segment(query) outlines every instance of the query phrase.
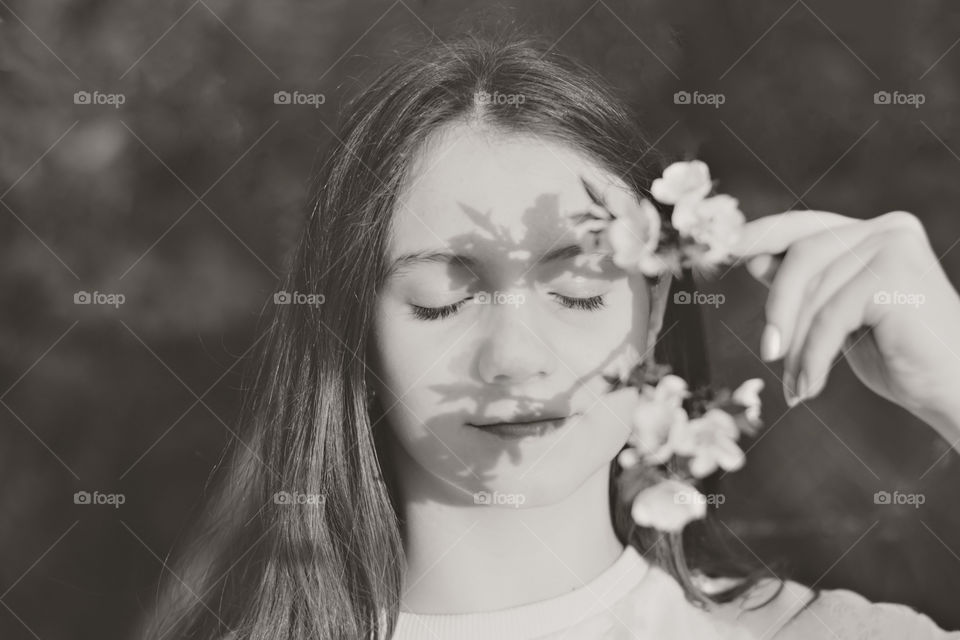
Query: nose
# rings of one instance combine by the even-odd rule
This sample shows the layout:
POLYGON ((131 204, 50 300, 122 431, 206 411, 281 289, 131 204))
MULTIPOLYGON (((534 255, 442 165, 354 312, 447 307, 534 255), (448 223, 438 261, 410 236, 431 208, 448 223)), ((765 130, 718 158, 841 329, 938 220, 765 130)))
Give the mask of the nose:
POLYGON ((518 384, 536 376, 546 377, 554 372, 558 364, 558 357, 544 332, 539 330, 532 304, 504 305, 492 305, 487 310, 487 333, 482 342, 477 362, 480 378, 488 384, 518 384))

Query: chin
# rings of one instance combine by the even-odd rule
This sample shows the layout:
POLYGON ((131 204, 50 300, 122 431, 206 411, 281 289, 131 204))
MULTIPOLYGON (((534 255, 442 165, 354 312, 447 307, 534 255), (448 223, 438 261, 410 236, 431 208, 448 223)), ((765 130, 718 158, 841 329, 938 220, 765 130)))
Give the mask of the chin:
POLYGON ((562 502, 575 492, 582 483, 570 478, 561 478, 550 483, 536 482, 531 482, 524 480, 514 482, 494 483, 501 487, 493 490, 508 499, 500 498, 500 503, 496 502, 497 498, 493 496, 493 506, 506 506, 519 509, 523 509, 553 505, 562 502), (513 502, 509 501, 509 496, 518 496, 513 502))
POLYGON ((495 471, 481 483, 475 481, 469 489, 473 493, 475 504, 522 509, 547 506, 560 503, 567 499, 597 474, 608 469, 614 453, 609 457, 600 457, 589 461, 547 456, 528 470, 527 466, 512 467, 508 470, 495 471))

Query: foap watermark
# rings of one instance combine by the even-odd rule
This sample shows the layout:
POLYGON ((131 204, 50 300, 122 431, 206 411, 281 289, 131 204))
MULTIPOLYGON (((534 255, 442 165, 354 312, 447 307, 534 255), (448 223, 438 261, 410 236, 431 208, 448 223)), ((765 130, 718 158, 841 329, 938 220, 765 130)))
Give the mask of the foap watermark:
POLYGON ((705 494, 690 492, 680 492, 674 495, 674 500, 675 504, 701 504, 719 506, 725 503, 725 495, 721 493, 713 493, 705 494))
POLYGON ((485 292, 479 292, 473 299, 475 304, 486 304, 509 305, 518 306, 525 303, 525 296, 522 294, 517 294, 495 291, 491 293, 485 292))
POLYGON ((926 100, 925 94, 921 93, 906 93, 895 90, 891 92, 882 90, 874 93, 873 102, 877 105, 907 105, 918 109, 926 100))
POLYGON ((891 292, 884 290, 874 293, 874 304, 883 305, 899 305, 912 306, 916 308, 925 303, 925 296, 921 293, 915 293, 896 291, 891 292))
POLYGON ((721 293, 706 293, 698 291, 677 291, 674 295, 674 304, 692 304, 711 305, 718 307, 725 303, 725 295, 721 293))
POLYGON ((490 492, 484 491, 480 491, 473 494, 474 503, 480 505, 508 505, 516 508, 525 503, 525 494, 501 493, 497 491, 490 492))
POLYGON ((704 93, 697 91, 691 92, 683 90, 674 93, 673 99, 675 104, 680 105, 707 105, 718 109, 726 100, 724 93, 704 93))
POLYGON ((896 490, 891 493, 887 491, 879 491, 874 494, 874 504, 881 505, 911 505, 918 509, 925 502, 925 494, 919 493, 904 493, 896 490))
POLYGON ((322 506, 325 502, 325 494, 291 492, 285 491, 277 491, 273 497, 275 504, 282 505, 301 505, 322 506))
POLYGON ((126 96, 122 93, 106 93, 98 91, 87 91, 81 90, 74 93, 73 98, 74 104, 81 105, 108 105, 118 109, 122 105, 126 102, 126 96))
POLYGON ((322 93, 307 93, 296 90, 291 92, 282 90, 275 92, 273 98, 274 104, 281 105, 308 105, 316 108, 325 103, 325 95, 322 93))
POLYGON ((324 294, 304 293, 295 291, 293 292, 279 291, 274 294, 274 304, 304 304, 318 307, 325 302, 325 298, 324 294))
POLYGON ((125 494, 120 493, 103 493, 99 491, 87 492, 89 491, 76 491, 73 496, 74 504, 81 505, 109 505, 117 508, 126 502, 125 494))
POLYGON ((510 105, 517 106, 525 102, 525 96, 522 94, 508 94, 497 91, 490 92, 486 91, 477 91, 474 95, 474 102, 478 105, 510 105))
POLYGON ((121 293, 107 293, 96 291, 91 292, 83 291, 76 291, 73 296, 73 300, 74 304, 91 305, 89 304, 108 305, 117 308, 125 302, 125 296, 121 293))

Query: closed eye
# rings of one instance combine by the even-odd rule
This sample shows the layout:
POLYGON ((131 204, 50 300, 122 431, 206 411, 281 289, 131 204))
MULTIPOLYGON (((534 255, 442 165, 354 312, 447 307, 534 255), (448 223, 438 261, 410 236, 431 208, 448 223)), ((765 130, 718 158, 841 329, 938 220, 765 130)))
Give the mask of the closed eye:
POLYGON ((569 308, 574 309, 592 311, 599 310, 605 306, 605 301, 602 295, 585 298, 577 298, 569 297, 554 293, 553 295, 557 297, 561 304, 569 308))
MULTIPOLYGON (((465 304, 474 298, 472 296, 455 303, 441 307, 424 307, 416 305, 411 305, 412 313, 417 319, 427 321, 442 320, 456 313, 465 304)), ((551 293, 562 306, 571 309, 586 311, 596 311, 605 307, 604 295, 600 295, 586 298, 578 298, 565 296, 557 293, 551 293)))
POLYGON ((459 310, 467 301, 473 299, 471 297, 446 306, 433 308, 434 307, 424 307, 416 305, 411 305, 413 315, 418 319, 427 321, 444 319, 459 310))

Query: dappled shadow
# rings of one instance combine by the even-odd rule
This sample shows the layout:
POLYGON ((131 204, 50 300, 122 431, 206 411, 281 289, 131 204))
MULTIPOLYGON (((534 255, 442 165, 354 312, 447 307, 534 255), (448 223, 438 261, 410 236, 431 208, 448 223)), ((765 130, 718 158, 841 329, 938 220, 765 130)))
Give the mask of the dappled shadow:
MULTIPOLYGON (((498 438, 490 433, 475 434, 490 441, 490 446, 475 446, 466 451, 456 451, 442 441, 454 430, 475 429, 472 425, 503 421, 505 415, 568 416, 588 407, 573 407, 570 400, 578 390, 591 383, 598 397, 610 386, 606 383, 599 389, 598 378, 630 342, 636 344, 648 326, 648 285, 644 276, 629 276, 596 253, 534 267, 537 257, 575 242, 572 217, 579 212, 561 212, 556 193, 542 193, 521 215, 523 237, 516 237, 516 228, 498 225, 491 214, 477 210, 466 203, 458 203, 475 228, 470 232, 449 238, 445 248, 457 255, 475 257, 478 264, 450 264, 444 269, 454 287, 464 287, 474 300, 465 303, 463 310, 476 303, 476 297, 491 294, 489 283, 494 271, 499 282, 509 281, 513 291, 523 291, 529 300, 504 304, 492 300, 463 331, 480 333, 474 345, 462 347, 470 361, 465 378, 462 361, 449 361, 450 382, 426 386, 437 395, 437 406, 452 408, 425 419, 426 434, 406 446, 427 448, 436 451, 438 466, 451 471, 449 479, 468 501, 470 494, 491 490, 500 464, 536 464, 523 441, 498 438), (584 277, 607 282, 627 278, 632 294, 630 328, 625 338, 606 354, 597 354, 597 364, 586 371, 577 371, 577 363, 564 361, 564 353, 570 344, 551 344, 525 320, 520 320, 531 333, 529 339, 556 358, 555 378, 563 381, 564 389, 548 379, 534 379, 543 374, 531 374, 527 380, 487 380, 480 374, 482 351, 490 346, 480 342, 498 339, 496 324, 515 320, 508 317, 494 318, 492 314, 522 314, 524 304, 544 304, 541 284, 560 277, 584 277)), ((451 493, 434 481, 405 489, 404 500, 454 503, 451 493)), ((542 438, 567 438, 566 429, 590 428, 590 420, 604 405, 591 399, 592 409, 571 424, 542 438)), ((384 439, 382 458, 404 454, 395 450, 400 442, 391 437, 384 439)), ((378 402, 373 419, 378 420, 385 408, 378 402)), ((469 438, 453 438, 461 443, 469 438)))

